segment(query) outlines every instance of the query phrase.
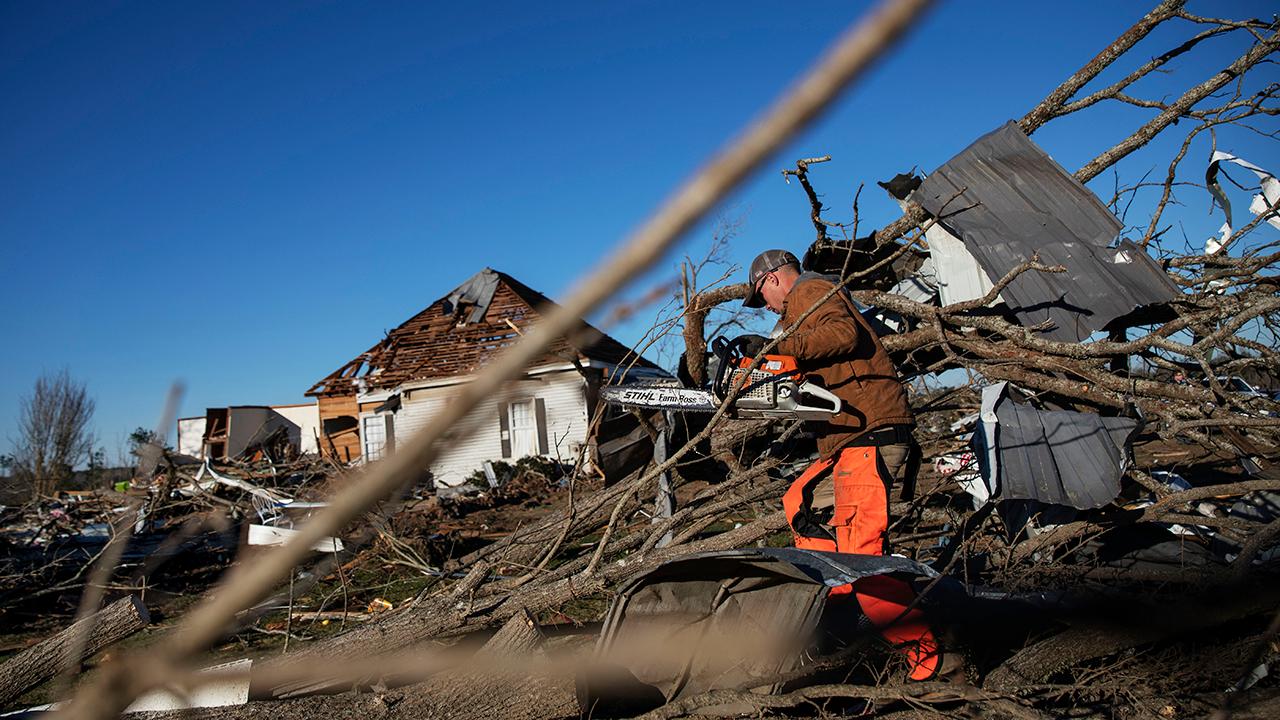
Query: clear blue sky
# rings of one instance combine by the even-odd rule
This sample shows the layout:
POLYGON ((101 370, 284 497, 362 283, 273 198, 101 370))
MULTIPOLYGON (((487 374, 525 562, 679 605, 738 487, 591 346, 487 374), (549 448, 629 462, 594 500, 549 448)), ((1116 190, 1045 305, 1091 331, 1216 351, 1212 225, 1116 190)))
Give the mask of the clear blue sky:
MULTIPOLYGON (((299 402, 310 385, 486 264, 556 298, 643 218, 667 193, 796 77, 869 2, 296 3, 127 3, 95 2, 0 2, 0 303, 0 452, 15 433, 19 399, 41 372, 67 368, 97 399, 96 431, 110 454, 132 427, 154 425, 168 384, 185 380, 184 416, 218 405, 299 402)), ((1112 2, 945 2, 822 121, 788 147, 722 208, 745 222, 731 253, 739 264, 770 245, 801 251, 813 237, 802 192, 776 172, 802 156, 830 153, 835 160, 812 173, 838 220, 861 182, 865 229, 898 215, 874 182, 915 166, 930 171, 984 132, 1024 112, 1155 3, 1112 2)), ((1150 112, 1102 108, 1081 121, 1060 120, 1034 137, 1071 171, 1136 128, 1150 112)), ((1226 64, 1244 49, 1244 38, 1218 38, 1137 89, 1150 96, 1170 96, 1226 64)), ((1219 145, 1277 169, 1275 145, 1243 133, 1220 135, 1219 145)), ((1198 241, 1218 226, 1202 190, 1186 191, 1189 236, 1198 241)), ((1191 2, 1210 15, 1268 15, 1270 2, 1191 2)), ((1134 178, 1169 157, 1167 145, 1134 156, 1122 169, 1134 178)), ((1181 30, 1157 34, 1140 45, 1141 57, 1165 50, 1181 30)), ((708 225, 691 234, 680 251, 701 253, 710 234, 708 225)), ((671 274, 672 260, 627 291, 634 295, 671 274)), ((1191 154, 1190 176, 1202 173, 1207 143, 1191 154)), ((619 339, 633 341, 645 322, 617 327, 619 339)), ((1094 189, 1108 197, 1113 179, 1106 175, 1094 189)))

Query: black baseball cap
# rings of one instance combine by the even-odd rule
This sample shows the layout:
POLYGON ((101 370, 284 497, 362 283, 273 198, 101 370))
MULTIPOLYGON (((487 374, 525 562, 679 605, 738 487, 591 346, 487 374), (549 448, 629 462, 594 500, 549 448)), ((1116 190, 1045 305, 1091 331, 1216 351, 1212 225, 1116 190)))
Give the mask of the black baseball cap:
POLYGON ((788 251, 779 249, 771 249, 760 253, 753 261, 749 269, 748 282, 750 287, 748 295, 743 303, 746 308, 760 308, 765 306, 765 302, 758 290, 758 283, 766 274, 787 265, 800 265, 795 255, 788 251))

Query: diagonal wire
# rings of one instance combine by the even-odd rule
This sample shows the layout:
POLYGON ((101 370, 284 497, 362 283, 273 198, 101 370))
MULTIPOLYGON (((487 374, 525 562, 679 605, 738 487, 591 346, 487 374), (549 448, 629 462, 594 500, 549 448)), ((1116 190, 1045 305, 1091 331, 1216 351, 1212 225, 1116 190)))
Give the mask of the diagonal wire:
POLYGON ((236 567, 212 595, 192 610, 172 635, 148 652, 118 663, 76 695, 67 712, 75 718, 107 718, 117 716, 136 695, 155 686, 217 640, 234 620, 235 613, 259 600, 307 556, 312 543, 334 532, 417 476, 438 455, 437 440, 544 352, 554 339, 571 331, 590 310, 652 264, 730 191, 837 98, 838 94, 889 48, 931 4, 933 0, 885 0, 845 33, 811 70, 726 149, 718 154, 685 184, 599 268, 573 291, 569 298, 484 371, 407 445, 338 494, 328 508, 303 526, 292 542, 250 564, 236 567))
MULTIPOLYGON (((107 546, 98 558, 86 583, 77 612, 75 625, 81 628, 71 638, 63 660, 64 664, 59 681, 59 692, 70 686, 75 675, 79 673, 85 650, 96 628, 96 614, 100 609, 108 582, 116 570, 123 553, 131 538, 143 504, 136 502, 117 521, 107 546)), ((157 428, 150 441, 140 447, 137 476, 150 480, 162 455, 167 429, 173 425, 184 389, 181 383, 173 383, 168 393, 157 428)))

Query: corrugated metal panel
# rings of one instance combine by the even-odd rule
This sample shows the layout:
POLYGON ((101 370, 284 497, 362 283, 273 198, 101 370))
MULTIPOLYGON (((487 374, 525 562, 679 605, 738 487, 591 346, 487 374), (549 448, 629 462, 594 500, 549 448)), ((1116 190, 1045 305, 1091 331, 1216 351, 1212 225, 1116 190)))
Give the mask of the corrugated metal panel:
MULTIPOLYGON (((925 232, 934 266, 940 305, 944 306, 984 297, 993 288, 993 282, 961 241, 949 232, 940 224, 932 224, 925 232)), ((997 301, 1004 301, 1003 296, 997 295, 997 301)))
MULTIPOLYGON (((943 306, 984 297, 993 286, 993 282, 961 240, 952 235, 941 223, 932 223, 924 230, 929 249, 929 257, 917 272, 926 282, 935 286, 939 304, 943 306)), ((909 203, 905 196, 900 197, 890 193, 905 211, 909 203)), ((907 296, 922 303, 928 300, 907 296)), ((877 183, 883 187, 890 188, 888 183, 877 183)), ((998 295, 997 302, 1003 302, 1004 298, 998 295)), ((896 287, 891 292, 902 294, 896 287)), ((901 174, 901 178, 910 177, 901 174)))
POLYGON ((982 426, 973 437, 974 454, 986 460, 980 466, 992 498, 999 500, 1031 500, 1083 509, 1100 507, 1112 501, 1120 492, 1120 481, 1125 465, 1125 449, 1139 422, 1125 417, 1102 417, 1089 413, 1041 410, 1008 397, 1005 382, 983 389, 982 426))
POLYGON ((1173 300, 1178 291, 1144 251, 1130 243, 1108 249, 1123 227, 1099 199, 1025 136, 1013 122, 981 138, 928 177, 912 197, 936 217, 940 217, 995 280, 1038 253, 1042 263, 1064 265, 1068 271, 1059 275, 1027 271, 1014 280, 1002 293, 1011 309, 1026 326, 1050 320, 1057 326, 1045 335, 1059 341, 1079 341, 1140 306, 1173 300))
MULTIPOLYGON (((540 398, 544 400, 547 420, 548 456, 566 461, 573 460, 577 445, 585 441, 588 419, 586 414, 585 381, 574 371, 549 373, 517 382, 509 399, 540 398)), ((460 429, 431 468, 437 482, 444 485, 454 485, 482 466, 483 461, 503 459, 498 419, 498 400, 483 402, 474 415, 477 419, 470 427, 460 429)), ((401 446, 431 420, 458 393, 460 385, 411 390, 405 394, 401 408, 395 415, 396 444, 401 446)))

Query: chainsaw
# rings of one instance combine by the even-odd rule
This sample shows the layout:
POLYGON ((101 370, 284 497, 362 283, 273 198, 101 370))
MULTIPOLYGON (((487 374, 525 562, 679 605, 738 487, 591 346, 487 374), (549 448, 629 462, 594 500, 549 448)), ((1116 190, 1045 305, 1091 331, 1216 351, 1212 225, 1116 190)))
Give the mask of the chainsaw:
POLYGON ((756 367, 751 369, 752 358, 743 351, 744 337, 731 340, 718 336, 712 341, 713 379, 708 389, 685 388, 674 384, 652 384, 640 383, 602 388, 602 398, 608 403, 630 408, 665 410, 684 412, 714 412, 724 400, 732 395, 734 399, 726 412, 729 417, 828 420, 841 411, 841 399, 824 388, 805 379, 793 356, 765 354, 756 367))

